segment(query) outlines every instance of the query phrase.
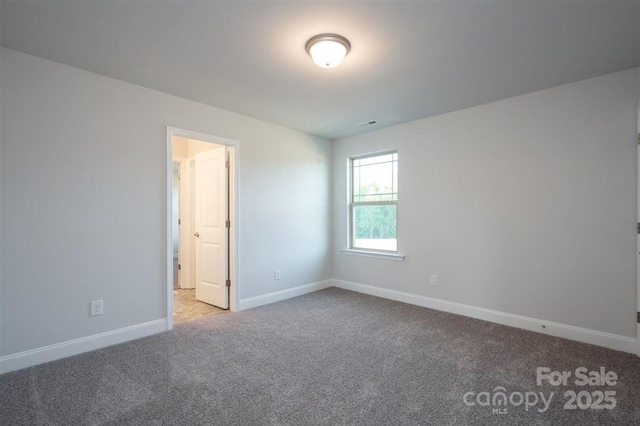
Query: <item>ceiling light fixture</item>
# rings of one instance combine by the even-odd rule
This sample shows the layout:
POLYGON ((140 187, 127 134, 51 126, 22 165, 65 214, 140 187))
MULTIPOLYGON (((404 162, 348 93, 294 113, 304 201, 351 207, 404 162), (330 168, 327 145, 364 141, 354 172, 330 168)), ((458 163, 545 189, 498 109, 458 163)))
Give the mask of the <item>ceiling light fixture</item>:
POLYGON ((332 68, 341 64, 344 58, 349 52, 351 47, 350 43, 345 37, 335 34, 320 34, 310 38, 306 44, 306 50, 317 65, 323 68, 332 68))

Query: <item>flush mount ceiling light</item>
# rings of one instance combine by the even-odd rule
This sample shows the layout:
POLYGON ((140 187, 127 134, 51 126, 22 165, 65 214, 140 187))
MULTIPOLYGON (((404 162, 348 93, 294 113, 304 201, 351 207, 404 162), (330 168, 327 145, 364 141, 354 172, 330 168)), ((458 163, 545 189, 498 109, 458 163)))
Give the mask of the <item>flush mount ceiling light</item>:
POLYGON ((341 64, 344 58, 349 52, 351 47, 349 41, 345 38, 336 34, 320 34, 311 38, 306 44, 306 50, 317 65, 323 68, 332 68, 341 64))

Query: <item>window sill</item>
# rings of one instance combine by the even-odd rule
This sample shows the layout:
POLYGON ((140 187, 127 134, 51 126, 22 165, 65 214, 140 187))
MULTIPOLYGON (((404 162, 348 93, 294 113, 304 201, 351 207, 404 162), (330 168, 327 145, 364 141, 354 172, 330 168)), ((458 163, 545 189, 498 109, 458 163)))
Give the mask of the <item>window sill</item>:
POLYGON ((359 256, 384 259, 395 261, 404 261, 405 255, 400 254, 379 252, 370 251, 355 249, 340 249, 342 254, 359 256))

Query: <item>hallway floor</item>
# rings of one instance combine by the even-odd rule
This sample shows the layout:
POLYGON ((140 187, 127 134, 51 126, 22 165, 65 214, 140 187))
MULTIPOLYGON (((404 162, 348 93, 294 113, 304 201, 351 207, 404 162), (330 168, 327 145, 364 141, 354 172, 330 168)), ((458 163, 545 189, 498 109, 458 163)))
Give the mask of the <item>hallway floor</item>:
POLYGON ((227 311, 200 301, 196 300, 195 295, 195 289, 173 289, 173 320, 174 324, 180 323, 196 319, 215 314, 226 313, 227 311))

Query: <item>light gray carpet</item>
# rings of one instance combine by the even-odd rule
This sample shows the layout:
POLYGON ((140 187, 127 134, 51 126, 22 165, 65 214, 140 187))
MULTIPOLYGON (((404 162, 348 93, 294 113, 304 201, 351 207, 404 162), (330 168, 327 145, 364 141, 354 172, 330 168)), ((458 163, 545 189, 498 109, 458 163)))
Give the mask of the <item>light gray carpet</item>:
POLYGON ((338 424, 399 425, 537 424, 541 425, 640 424, 640 359, 632 355, 333 288, 237 314, 217 315, 178 325, 173 331, 0 376, 0 424, 5 425, 76 425, 95 424, 118 425, 280 425, 334 425, 338 424), (612 410, 563 410, 563 392, 569 388, 536 387, 535 372, 537 366, 548 366, 555 370, 574 370, 581 365, 595 370, 602 366, 619 374, 618 385, 600 390, 616 390, 617 407, 612 410), (557 394, 548 412, 525 411, 524 406, 509 407, 507 415, 492 414, 491 407, 467 406, 462 402, 465 392, 491 392, 499 385, 509 392, 553 391, 557 394))

